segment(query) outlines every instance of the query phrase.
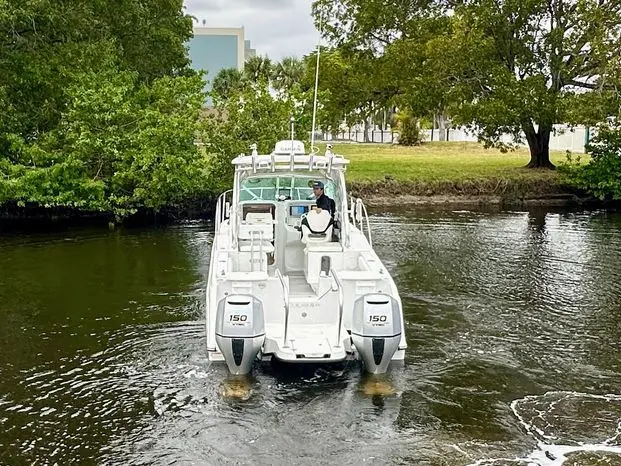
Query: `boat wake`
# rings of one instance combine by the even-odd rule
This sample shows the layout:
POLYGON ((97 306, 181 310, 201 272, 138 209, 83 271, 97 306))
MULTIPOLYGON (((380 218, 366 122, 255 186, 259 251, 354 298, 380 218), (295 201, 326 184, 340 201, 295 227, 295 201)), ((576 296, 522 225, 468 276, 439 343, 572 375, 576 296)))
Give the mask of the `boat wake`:
POLYGON ((569 464, 621 464, 621 394, 606 394, 600 395, 575 392, 562 392, 556 391, 538 395, 531 395, 515 400, 511 404, 512 411, 527 433, 534 438, 537 447, 526 457, 485 459, 476 461, 473 465, 485 465, 504 464, 550 466, 569 464))

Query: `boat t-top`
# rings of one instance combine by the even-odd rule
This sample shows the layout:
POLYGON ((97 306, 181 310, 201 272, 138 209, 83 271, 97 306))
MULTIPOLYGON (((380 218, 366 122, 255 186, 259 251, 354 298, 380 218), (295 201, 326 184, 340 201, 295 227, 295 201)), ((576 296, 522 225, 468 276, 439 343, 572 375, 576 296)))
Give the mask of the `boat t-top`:
POLYGON ((231 162, 235 168, 233 189, 219 196, 216 206, 215 231, 208 277, 206 324, 209 361, 224 361, 232 374, 249 374, 255 362, 275 360, 293 364, 334 363, 350 360, 361 360, 367 372, 384 374, 392 362, 403 362, 406 344, 401 300, 393 279, 373 249, 367 212, 361 199, 348 199, 344 175, 350 161, 333 153, 329 144, 324 155, 313 153, 307 154, 302 141, 286 140, 278 142, 272 154, 260 155, 253 146, 250 155, 240 155, 231 162), (312 187, 318 181, 322 183, 326 194, 335 201, 336 211, 317 209, 312 187))

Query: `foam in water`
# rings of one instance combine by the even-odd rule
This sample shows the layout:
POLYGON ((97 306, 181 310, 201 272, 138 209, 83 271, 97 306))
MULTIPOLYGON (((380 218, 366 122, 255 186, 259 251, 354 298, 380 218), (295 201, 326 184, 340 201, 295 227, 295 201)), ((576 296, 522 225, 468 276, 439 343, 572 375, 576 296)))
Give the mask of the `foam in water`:
POLYGON ((512 401, 511 409, 528 434, 535 438, 537 446, 530 454, 524 457, 483 459, 476 461, 472 466, 490 465, 509 462, 522 465, 545 466, 561 466, 573 455, 584 453, 612 454, 621 456, 621 395, 613 394, 600 395, 574 392, 548 392, 542 395, 531 395, 512 401), (576 432, 585 432, 584 424, 590 422, 594 424, 590 429, 586 429, 593 438, 589 440, 576 438, 568 422, 580 425, 576 432), (614 425, 615 432, 609 432, 605 438, 603 432, 597 432, 614 425), (599 433, 601 440, 596 439, 599 433))

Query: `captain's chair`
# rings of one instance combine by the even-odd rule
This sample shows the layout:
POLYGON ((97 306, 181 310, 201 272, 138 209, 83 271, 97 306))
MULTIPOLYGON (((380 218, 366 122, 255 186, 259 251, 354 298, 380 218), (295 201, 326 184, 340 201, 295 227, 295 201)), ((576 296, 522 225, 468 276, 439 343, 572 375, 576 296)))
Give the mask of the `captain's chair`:
POLYGON ((301 224, 302 242, 306 244, 307 243, 330 242, 332 239, 334 220, 327 210, 321 210, 321 212, 317 212, 316 210, 310 210, 302 219, 301 224))

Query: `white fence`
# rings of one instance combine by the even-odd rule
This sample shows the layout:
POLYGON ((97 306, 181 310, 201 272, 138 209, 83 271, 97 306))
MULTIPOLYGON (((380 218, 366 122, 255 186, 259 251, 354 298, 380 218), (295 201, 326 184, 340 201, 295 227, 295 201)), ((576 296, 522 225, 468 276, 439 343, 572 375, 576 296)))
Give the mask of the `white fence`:
MULTIPOLYGON (((589 129, 582 126, 570 128, 558 124, 550 140, 550 149, 556 151, 569 151, 577 153, 584 153, 586 143, 590 134, 589 129)), ((338 141, 365 142, 364 130, 352 128, 350 131, 346 131, 335 134, 324 134, 323 139, 327 141, 338 141)), ((384 131, 377 129, 368 132, 368 138, 367 142, 376 143, 398 143, 398 133, 394 132, 389 129, 384 131)), ((477 142, 477 137, 464 129, 460 128, 453 128, 446 130, 446 140, 456 142, 477 142)), ((439 130, 423 130, 425 141, 439 141, 440 137, 439 130)), ((512 137, 508 135, 502 138, 505 142, 512 142, 512 137)))
POLYGON ((394 132, 389 129, 381 131, 377 129, 368 132, 368 140, 365 142, 364 134, 364 130, 356 129, 352 129, 349 131, 340 132, 335 134, 330 133, 326 133, 322 135, 323 140, 328 141, 344 141, 353 142, 388 143, 398 143, 398 133, 394 132))

